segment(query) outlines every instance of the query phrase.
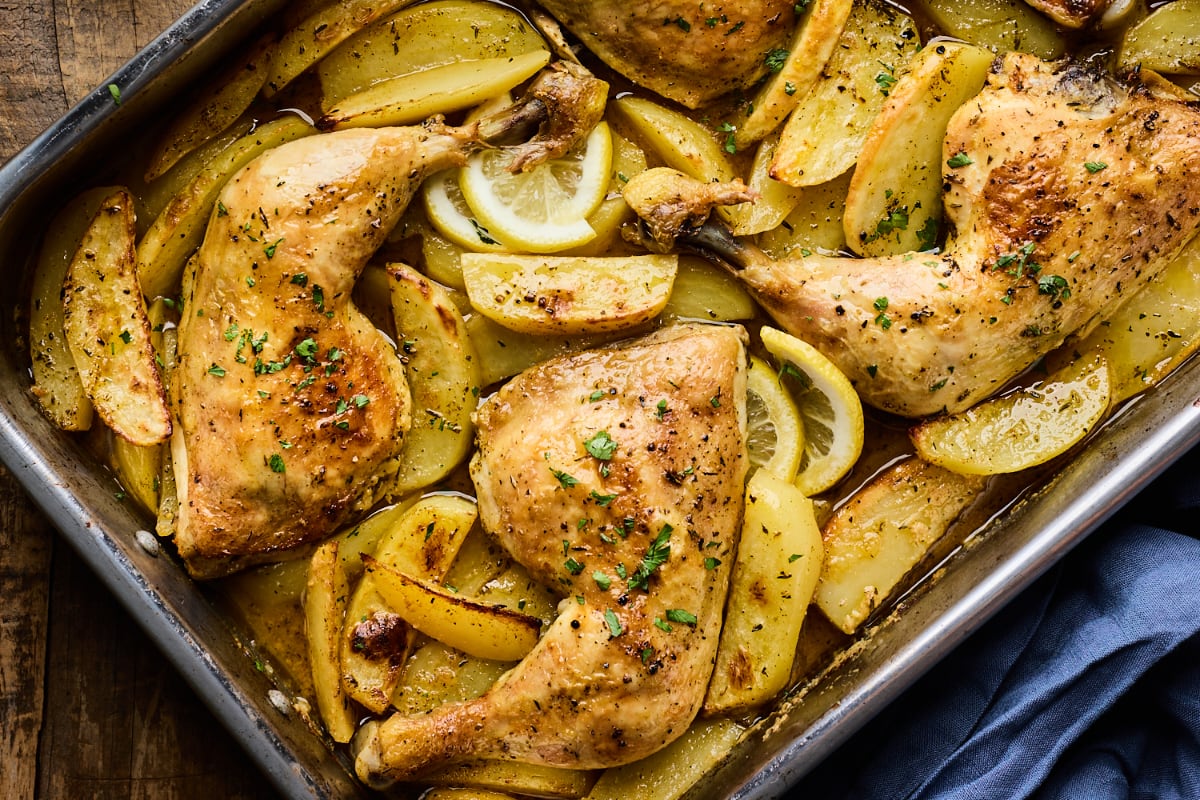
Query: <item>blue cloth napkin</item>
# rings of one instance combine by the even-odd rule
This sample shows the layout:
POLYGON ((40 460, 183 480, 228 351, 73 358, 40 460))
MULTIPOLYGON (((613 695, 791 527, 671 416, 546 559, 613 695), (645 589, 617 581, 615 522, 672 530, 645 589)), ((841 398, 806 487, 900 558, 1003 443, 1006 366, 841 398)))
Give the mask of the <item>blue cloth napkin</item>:
POLYGON ((1086 798, 1090 800, 1200 798, 1200 542, 1200 455, 1198 448, 1185 456, 1059 564, 1017 598, 790 792, 793 798, 933 799, 1086 798))

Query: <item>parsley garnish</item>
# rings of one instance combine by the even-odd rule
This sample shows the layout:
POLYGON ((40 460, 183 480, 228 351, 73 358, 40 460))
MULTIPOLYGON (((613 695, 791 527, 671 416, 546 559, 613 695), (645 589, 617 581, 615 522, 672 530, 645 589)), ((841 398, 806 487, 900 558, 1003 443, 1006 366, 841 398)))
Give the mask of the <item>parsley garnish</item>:
POLYGON ((669 541, 673 528, 668 524, 664 524, 661 530, 647 549, 638 567, 629 579, 628 584, 631 589, 641 588, 648 591, 650 576, 669 559, 670 547, 669 541))
POLYGON ((268 464, 272 472, 281 474, 285 472, 285 464, 282 456, 276 453, 269 456, 268 464))
POLYGON ((598 570, 592 573, 592 577, 599 588, 606 591, 611 587, 612 579, 601 571, 598 570))
POLYGON ((218 377, 224 377, 226 374, 226 370, 222 367, 214 362, 207 370, 208 374, 218 377))
POLYGON ((693 626, 697 624, 698 620, 697 615, 682 609, 667 609, 666 616, 669 621, 693 626))
POLYGON ((563 471, 551 468, 551 471, 554 476, 559 482, 563 489, 568 489, 578 485, 578 480, 569 474, 563 471))
POLYGON ((947 160, 947 166, 954 168, 958 168, 970 165, 974 163, 972 159, 964 152, 960 151, 947 160))
POLYGON ((781 71, 785 65, 790 53, 787 49, 777 48, 769 51, 765 54, 764 61, 767 70, 771 73, 776 73, 781 71))
POLYGON ((616 441, 611 438, 607 431, 601 430, 584 442, 584 446, 588 453, 599 460, 606 461, 611 460, 615 453, 618 445, 616 441))
POLYGON ((607 624, 609 628, 610 638, 615 638, 621 635, 623 631, 623 627, 616 615, 611 609, 605 609, 604 616, 607 624))
POLYGON ((1039 293, 1049 295, 1052 299, 1057 301, 1069 298, 1071 294, 1067 280, 1059 275, 1048 275, 1038 278, 1038 287, 1039 293))
POLYGON ((1105 169, 1108 165, 1104 162, 1086 162, 1084 165, 1088 172, 1094 174, 1105 169))

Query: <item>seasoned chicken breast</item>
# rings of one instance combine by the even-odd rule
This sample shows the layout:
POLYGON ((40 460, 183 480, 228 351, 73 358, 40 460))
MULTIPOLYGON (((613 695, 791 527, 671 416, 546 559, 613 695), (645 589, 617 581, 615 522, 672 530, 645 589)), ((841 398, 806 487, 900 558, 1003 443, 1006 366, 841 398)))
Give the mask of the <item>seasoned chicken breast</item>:
POLYGON ((728 581, 741 520, 746 469, 744 333, 740 328, 690 324, 672 327, 622 347, 587 352, 546 362, 516 377, 483 404, 477 415, 479 450, 471 465, 483 524, 534 577, 564 593, 559 615, 532 652, 482 697, 414 716, 395 715, 360 736, 356 771, 373 786, 411 777, 432 764, 467 758, 498 758, 575 768, 597 768, 630 762, 652 753, 683 733, 701 706, 713 664, 728 581))
MULTIPOLYGON (((994 392, 1072 335, 1087 330, 1157 275, 1200 227, 1200 109, 1137 84, 1128 89, 1075 63, 1049 63, 1015 52, 996 64, 983 91, 953 116, 943 145, 946 217, 952 229, 944 252, 857 259, 816 255, 778 262, 711 223, 694 229, 710 200, 723 194, 709 185, 687 188, 686 180, 664 181, 660 172, 631 181, 625 197, 652 230, 646 241, 659 247, 677 235, 735 272, 780 326, 818 347, 848 375, 866 403, 910 418, 967 408, 994 392), (661 229, 670 220, 682 220, 674 231, 661 229)), ((741 186, 729 186, 726 202, 751 199, 741 186)))

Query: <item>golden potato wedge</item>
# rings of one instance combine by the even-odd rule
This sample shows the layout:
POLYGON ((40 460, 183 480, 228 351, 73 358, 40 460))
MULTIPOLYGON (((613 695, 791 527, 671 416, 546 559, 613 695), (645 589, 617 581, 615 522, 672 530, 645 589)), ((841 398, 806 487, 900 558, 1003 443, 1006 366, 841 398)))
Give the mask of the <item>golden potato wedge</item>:
POLYGON ((651 320, 667 305, 679 261, 675 255, 648 255, 620 257, 586 257, 465 253, 462 257, 464 282, 473 307, 497 323, 516 332, 534 334, 589 334, 628 330, 651 320))
POLYGON ((986 475, 1012 473, 1044 463, 1066 452, 1085 437, 1106 415, 1111 405, 1111 381, 1107 360, 1101 355, 1088 355, 1077 359, 1034 385, 986 400, 960 413, 928 419, 910 429, 910 437, 919 455, 927 461, 961 474, 986 475))
POLYGON ((742 283, 725 271, 696 256, 681 255, 679 259, 676 276, 669 299, 661 314, 664 319, 701 319, 719 321, 734 321, 751 319, 757 312, 757 306, 742 283))
POLYGON ((386 15, 412 4, 416 0, 335 0, 327 4, 323 4, 285 33, 274 50, 268 68, 267 78, 262 88, 263 96, 270 98, 288 86, 293 80, 353 34, 386 15))
POLYGON ((984 478, 960 475, 916 458, 909 458, 887 469, 854 494, 847 503, 838 508, 822 529, 826 555, 814 602, 835 626, 847 634, 854 633, 860 625, 891 593, 983 489, 984 478))
POLYGON ((821 572, 824 547, 812 503, 795 485, 773 475, 763 468, 755 471, 746 485, 746 511, 726 605, 726 612, 713 673, 704 702, 705 713, 726 714, 749 710, 770 700, 787 687, 803 622, 821 572))
POLYGON ((606 770, 586 796, 586 800, 626 800, 631 797, 640 800, 675 800, 680 797, 710 769, 721 763, 745 729, 733 720, 718 718, 695 721, 681 737, 649 757, 627 765, 606 770))
POLYGON ((1114 405, 1155 385, 1200 346, 1200 239, 1194 238, 1155 280, 1141 289, 1118 309, 1113 316, 1099 325, 1081 340, 1070 344, 1048 357, 1047 362, 1056 368, 1077 354, 1100 354, 1108 363, 1112 383, 1111 392, 1114 405))
POLYGON ((829 60, 850 15, 854 0, 815 0, 806 6, 803 17, 796 26, 787 57, 780 69, 772 72, 754 96, 747 117, 735 127, 734 142, 738 150, 743 149, 762 139, 778 128, 820 77, 822 70, 829 60))
MULTIPOLYGON (((349 601, 345 626, 340 634, 341 681, 348 695, 377 714, 387 707, 399 680, 412 642, 408 625, 379 593, 374 576, 364 573, 349 601)), ((371 557, 383 564, 425 578, 441 580, 478 515, 474 503, 458 495, 430 495, 419 500, 402 514, 391 528, 380 537, 371 557)), ((369 557, 364 550, 362 559, 369 557)))
POLYGON ((431 637, 463 652, 480 658, 504 661, 516 661, 528 653, 537 642, 542 622, 534 617, 500 606, 481 603, 461 597, 434 584, 385 566, 370 556, 363 555, 366 574, 372 577, 379 595, 412 627, 431 637))
POLYGON ((234 124, 252 104, 267 78, 267 66, 275 40, 274 34, 267 34, 254 41, 219 74, 205 84, 202 94, 184 105, 183 112, 173 117, 150 157, 145 172, 145 181, 150 182, 163 175, 182 158, 217 136, 234 124))
POLYGON ((391 305, 413 401, 413 425, 405 436, 400 467, 390 491, 403 494, 431 486, 444 478, 467 457, 473 444, 474 428, 471 415, 477 405, 481 387, 478 363, 463 319, 446 290, 405 265, 392 263, 387 268, 391 305))
POLYGON ((620 333, 576 336, 559 335, 551 336, 516 332, 497 323, 482 314, 472 314, 466 321, 467 330, 478 357, 481 373, 481 385, 488 386, 498 381, 516 374, 531 366, 554 356, 594 347, 624 335, 620 333))
POLYGON ((799 200, 779 225, 758 235, 758 244, 775 259, 791 258, 815 253, 835 254, 844 250, 846 245, 842 220, 844 204, 853 174, 851 170, 825 183, 799 189, 799 200))
POLYGON ((200 243, 222 187, 239 170, 260 154, 292 140, 315 133, 315 129, 299 117, 289 115, 260 126, 251 133, 235 141, 207 164, 184 189, 174 196, 151 225, 137 246, 138 277, 142 293, 149 298, 169 295, 176 290, 187 260, 200 243))
POLYGON ((479 697, 491 687, 501 675, 513 666, 513 662, 481 659, 465 655, 460 651, 435 640, 427 639, 416 647, 405 664, 401 678, 392 696, 391 704, 400 713, 407 715, 428 713, 442 704, 462 701, 479 697))
POLYGON ((805 189, 788 185, 771 177, 771 168, 779 141, 779 135, 773 132, 760 142, 752 163, 747 183, 759 196, 753 201, 728 208, 727 218, 734 235, 743 236, 770 231, 778 227, 800 202, 805 189))
POLYGON ((427 792, 422 795, 423 800, 516 800, 513 795, 495 791, 472 788, 454 788, 440 787, 427 792))
POLYGON ((700 180, 729 181, 737 176, 736 170, 710 129, 686 115, 649 100, 634 96, 623 96, 610 102, 609 109, 614 110, 618 119, 626 125, 633 135, 643 143, 654 157, 663 164, 700 180))
MULTIPOLYGON (((596 781, 596 772, 495 760, 469 762, 447 766, 421 776, 422 782, 440 786, 470 787, 468 791, 509 792, 525 797, 549 798, 553 800, 575 800, 584 796, 596 781)), ((480 797, 471 793, 469 797, 480 797)))
POLYGON ((64 332, 63 282, 70 264, 102 203, 119 188, 103 185, 84 192, 72 199, 51 221, 40 250, 32 281, 29 329, 33 383, 32 392, 46 416, 60 429, 74 431, 89 430, 94 414, 93 406, 85 390, 64 332))
POLYGON ((981 89, 995 55, 983 47, 948 41, 929 45, 914 57, 909 68, 899 78, 867 132, 846 198, 843 222, 846 240, 852 250, 863 256, 880 256, 935 249, 939 240, 938 233, 941 224, 943 171, 953 167, 943 164, 942 146, 947 126, 954 112, 981 89))
POLYGON ((348 743, 352 737, 357 724, 349 698, 343 689, 340 673, 339 643, 349 594, 348 581, 338 558, 338 541, 330 540, 317 549, 310 561, 304 599, 304 607, 307 647, 318 711, 329 735, 337 743, 348 743))
POLYGON ((1117 59, 1120 69, 1140 68, 1172 74, 1200 75, 1200 0, 1177 0, 1160 5, 1144 18, 1125 31, 1117 59))
POLYGON ((973 44, 985 47, 997 53, 1016 51, 1031 53, 1045 59, 1053 59, 1062 55, 1065 49, 1065 42, 1052 21, 1021 0, 926 0, 924 6, 931 19, 946 35, 973 44))
POLYGON ((380 82, 356 94, 342 99, 316 122, 320 130, 338 130, 353 127, 376 127, 416 123, 436 114, 443 114, 467 108, 511 89, 535 74, 549 62, 550 53, 543 49, 515 56, 461 61, 380 82))
POLYGON ((799 103, 784 126, 771 168, 772 178, 794 186, 811 186, 832 180, 855 164, 869 128, 908 61, 921 46, 912 18, 879 0, 855 3, 837 46, 820 79, 799 103))
POLYGON ((415 73, 461 61, 491 58, 507 58, 547 48, 539 33, 514 9, 492 3, 475 0, 435 0, 404 9, 379 20, 348 38, 316 64, 313 71, 320 83, 323 109, 327 110, 339 101, 362 91, 383 80, 415 73))
POLYGON ((151 333, 146 307, 137 280, 134 245, 136 234, 133 197, 123 189, 106 196, 66 270, 63 284, 64 332, 83 385, 98 415, 116 434, 136 445, 152 445, 164 442, 171 432, 171 420, 150 337, 151 333))

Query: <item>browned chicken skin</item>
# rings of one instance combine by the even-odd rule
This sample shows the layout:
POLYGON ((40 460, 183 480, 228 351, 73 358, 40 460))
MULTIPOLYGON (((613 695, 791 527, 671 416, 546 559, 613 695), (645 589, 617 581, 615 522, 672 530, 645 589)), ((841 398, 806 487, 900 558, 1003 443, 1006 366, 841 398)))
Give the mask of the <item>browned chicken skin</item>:
POLYGON ((1027 4, 1043 13, 1059 24, 1067 28, 1078 29, 1086 27, 1095 23, 1101 19, 1113 0, 1025 0, 1027 4))
POLYGON ((629 3, 594 0, 541 0, 541 5, 582 41, 583 45, 613 69, 643 87, 693 109, 733 90, 750 86, 766 74, 766 53, 788 46, 795 19, 795 3, 776 0, 746 0, 742 2, 698 2, 675 0, 629 3))
POLYGON ((459 164, 485 140, 505 139, 512 129, 543 124, 555 139, 542 150, 553 153, 563 135, 555 115, 590 118, 607 85, 581 73, 552 71, 534 84, 530 98, 474 127, 450 128, 435 121, 422 126, 341 131, 298 140, 262 155, 234 177, 222 192, 203 243, 183 280, 184 310, 179 330, 179 362, 171 390, 176 425, 171 445, 179 497, 176 539, 180 554, 195 577, 214 577, 324 537, 387 491, 410 423, 411 401, 403 367, 393 345, 353 304, 350 293, 362 269, 402 214, 426 175, 459 164))
MULTIPOLYGON (((943 161, 962 153, 971 163, 947 170, 944 201, 951 232, 945 252, 858 259, 818 256, 779 262, 710 224, 683 235, 736 273, 779 325, 821 349, 850 377, 863 399, 876 407, 910 417, 964 409, 994 392, 1068 337, 1099 321, 1159 273, 1200 227, 1200 183, 1194 177, 1200 161, 1200 109, 1137 85, 1127 90, 1072 63, 1050 64, 1028 55, 1011 54, 995 67, 984 90, 953 116, 944 144, 943 161)), ((633 179, 626 197, 639 215, 654 220, 654 192, 678 204, 679 186, 639 190, 633 179)), ((651 239, 667 239, 669 232, 657 231, 651 239)))
POLYGON ((745 472, 745 355, 741 328, 692 324, 669 328, 623 347, 591 351, 542 363, 513 379, 483 405, 477 414, 479 450, 471 465, 483 524, 536 579, 563 592, 560 613, 532 652, 480 699, 446 705, 420 716, 397 715, 365 731, 358 741, 358 775, 373 786, 412 777, 431 765, 470 758, 499 758, 584 769, 620 765, 649 755, 683 733, 701 706, 713 664, 732 559, 742 515, 745 472))

